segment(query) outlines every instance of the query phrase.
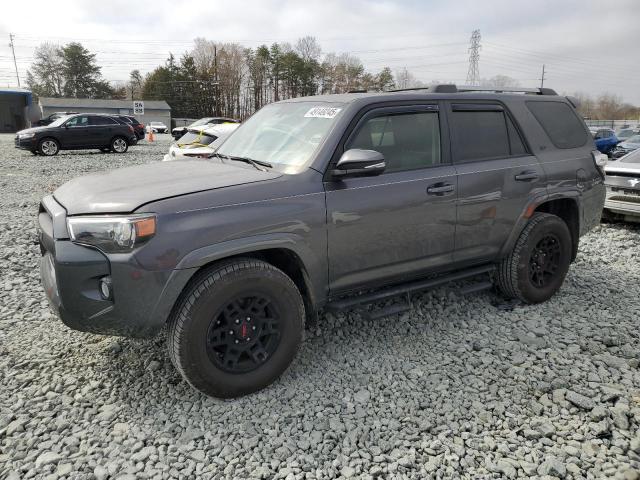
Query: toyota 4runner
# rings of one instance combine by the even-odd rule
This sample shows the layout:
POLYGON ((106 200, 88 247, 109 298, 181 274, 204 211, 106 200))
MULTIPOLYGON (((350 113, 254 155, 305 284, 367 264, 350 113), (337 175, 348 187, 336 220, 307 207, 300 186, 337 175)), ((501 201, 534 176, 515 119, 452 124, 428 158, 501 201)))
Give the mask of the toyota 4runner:
POLYGON ((577 254, 579 238, 600 221, 605 195, 603 168, 607 158, 596 150, 593 139, 570 100, 545 89, 491 92, 440 84, 426 89, 378 93, 356 93, 298 98, 271 104, 258 111, 224 142, 210 159, 151 163, 73 179, 42 200, 39 215, 42 281, 51 304, 65 324, 80 331, 148 338, 168 326, 168 351, 176 368, 192 386, 212 396, 233 397, 259 390, 274 381, 291 363, 300 345, 305 322, 323 309, 343 309, 474 277, 491 279, 504 295, 528 303, 544 302, 557 292, 577 254))

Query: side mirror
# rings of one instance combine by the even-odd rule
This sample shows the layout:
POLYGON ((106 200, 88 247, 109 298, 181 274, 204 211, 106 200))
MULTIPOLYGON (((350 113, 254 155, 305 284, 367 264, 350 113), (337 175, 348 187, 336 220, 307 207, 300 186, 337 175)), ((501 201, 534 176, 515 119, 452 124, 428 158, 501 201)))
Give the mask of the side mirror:
POLYGON ((336 165, 336 168, 331 171, 331 176, 339 178, 362 176, 372 176, 381 174, 385 170, 386 166, 385 160, 383 154, 373 150, 351 149, 344 152, 336 165))

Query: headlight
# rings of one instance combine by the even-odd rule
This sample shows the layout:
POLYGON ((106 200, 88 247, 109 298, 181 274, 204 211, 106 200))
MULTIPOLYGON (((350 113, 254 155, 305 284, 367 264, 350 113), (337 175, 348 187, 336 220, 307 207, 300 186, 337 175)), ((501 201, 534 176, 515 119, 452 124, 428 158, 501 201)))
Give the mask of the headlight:
POLYGON ((74 243, 93 246, 107 253, 124 253, 132 251, 135 247, 146 242, 156 234, 156 217, 152 214, 139 214, 141 215, 117 216, 93 216, 71 217, 67 220, 71 238, 74 243))
POLYGON ((24 139, 33 138, 35 135, 35 133, 22 133, 24 134, 19 134, 19 138, 24 139))

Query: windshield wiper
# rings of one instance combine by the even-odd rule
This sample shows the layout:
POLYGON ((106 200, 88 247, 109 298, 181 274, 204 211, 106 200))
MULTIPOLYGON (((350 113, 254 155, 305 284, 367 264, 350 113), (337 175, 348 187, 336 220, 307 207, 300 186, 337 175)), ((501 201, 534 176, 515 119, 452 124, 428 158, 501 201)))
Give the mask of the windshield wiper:
POLYGON ((267 171, 264 167, 273 168, 273 165, 271 163, 259 160, 255 160, 247 157, 233 156, 222 154, 218 152, 214 152, 211 156, 230 160, 241 161, 250 164, 259 170, 263 171, 267 171))

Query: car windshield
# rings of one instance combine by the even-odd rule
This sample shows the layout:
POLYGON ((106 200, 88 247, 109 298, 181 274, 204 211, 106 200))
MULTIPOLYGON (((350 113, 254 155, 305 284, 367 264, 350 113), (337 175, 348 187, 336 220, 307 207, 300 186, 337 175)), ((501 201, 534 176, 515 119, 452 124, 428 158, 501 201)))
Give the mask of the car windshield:
POLYGON ((55 127, 60 126, 67 120, 70 118, 70 115, 67 115, 60 117, 48 125, 51 127, 55 127))
POLYGON ((342 111, 343 103, 292 102, 272 104, 264 107, 251 117, 223 143, 218 152, 224 155, 242 157, 288 167, 300 167, 310 161, 314 153, 325 138, 342 111))
POLYGON ((640 142, 640 135, 635 135, 630 137, 625 140, 626 143, 632 143, 639 144, 640 142))
POLYGON ((154 125, 159 125, 157 126, 163 125, 162 122, 152 122, 149 124, 154 125))

